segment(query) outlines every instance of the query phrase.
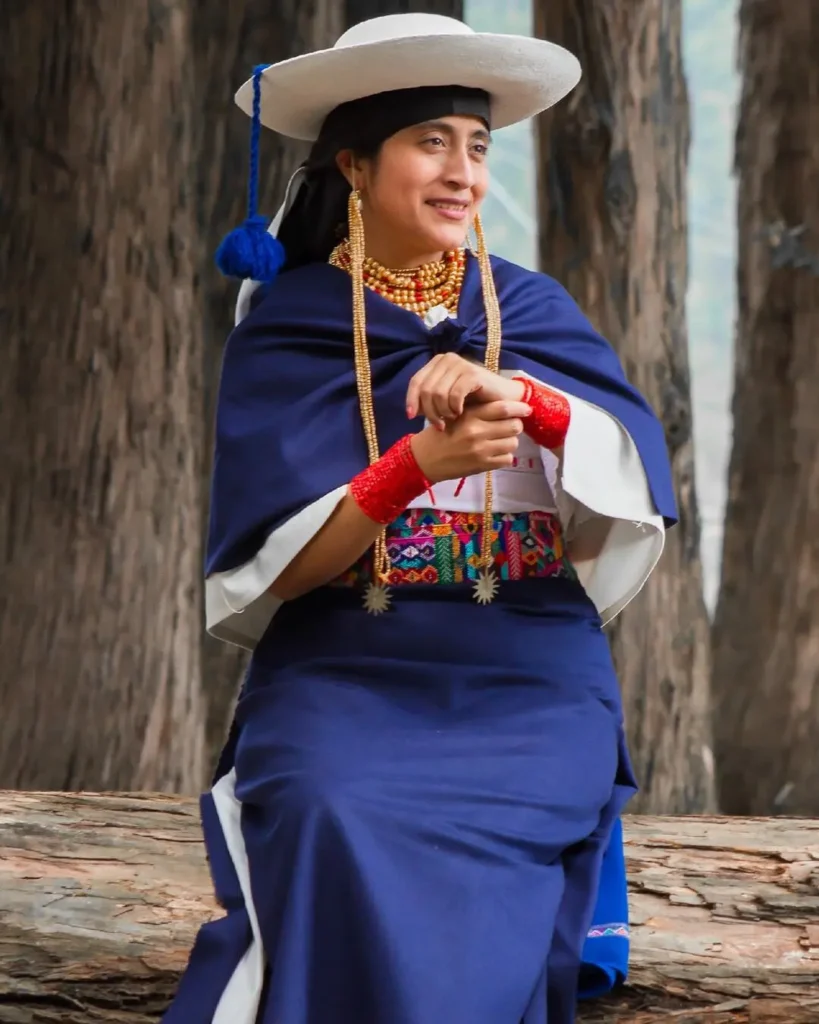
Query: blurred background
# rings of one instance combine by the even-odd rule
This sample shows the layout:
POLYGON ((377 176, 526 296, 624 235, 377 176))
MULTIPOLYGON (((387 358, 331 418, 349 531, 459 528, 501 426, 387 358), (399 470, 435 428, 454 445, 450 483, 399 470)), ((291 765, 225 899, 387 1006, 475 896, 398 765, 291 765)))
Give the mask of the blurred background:
MULTIPOLYGON (((331 45, 345 28, 373 15, 413 10, 461 16, 476 30, 545 36, 578 54, 585 79, 568 100, 536 121, 497 132, 485 226, 494 252, 560 279, 616 348, 630 377, 663 417, 681 514, 655 577, 610 630, 641 794, 630 809, 648 813, 819 814, 819 66, 819 0, 332 0, 155 0, 118 5, 84 0, 9 0, 0 6, 0 35, 7 53, 0 74, 0 324, 4 358, 0 397, 0 788, 197 791, 204 786, 226 731, 245 655, 204 636, 201 575, 215 388, 237 287, 219 278, 211 258, 220 238, 244 216, 248 123, 231 98, 254 66, 331 45)), ((262 206, 272 215, 304 147, 269 134, 264 140, 262 206)))

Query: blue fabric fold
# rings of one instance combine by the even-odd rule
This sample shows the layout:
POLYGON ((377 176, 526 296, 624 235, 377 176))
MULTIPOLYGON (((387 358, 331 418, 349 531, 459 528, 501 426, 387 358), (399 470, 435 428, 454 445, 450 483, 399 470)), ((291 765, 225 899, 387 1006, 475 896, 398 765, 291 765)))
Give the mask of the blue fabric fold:
POLYGON ((626 866, 625 864, 622 822, 619 818, 613 829, 603 861, 593 921, 583 951, 580 981, 580 998, 591 999, 606 994, 624 982, 627 977, 630 946, 626 866))

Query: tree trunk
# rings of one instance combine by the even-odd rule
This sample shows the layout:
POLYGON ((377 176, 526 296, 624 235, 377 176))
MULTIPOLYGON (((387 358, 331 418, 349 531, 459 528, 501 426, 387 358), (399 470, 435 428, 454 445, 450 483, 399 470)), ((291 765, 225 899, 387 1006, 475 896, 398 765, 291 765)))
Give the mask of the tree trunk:
MULTIPOLYGON (((204 316, 204 370, 208 460, 203 477, 202 506, 207 510, 213 421, 223 345, 233 326, 238 283, 221 277, 214 264, 214 254, 222 237, 245 218, 250 120, 234 105, 234 91, 251 75, 255 64, 275 62, 333 45, 343 29, 341 0, 248 0, 230 5, 221 0, 201 0, 193 26, 194 66, 199 107, 194 148, 198 156, 199 300, 204 316)), ((221 747, 236 693, 247 662, 246 651, 203 634, 203 685, 208 698, 208 747, 211 763, 221 747)), ((287 181, 310 147, 267 131, 262 133, 260 152, 260 210, 271 217, 283 198, 287 181)))
POLYGON ((563 283, 617 350, 627 374, 662 417, 672 461, 681 522, 668 536, 663 560, 642 593, 613 625, 611 643, 623 687, 630 745, 642 791, 633 805, 642 812, 687 813, 714 808, 709 707, 708 623, 703 596, 695 483, 685 308, 687 270, 685 181, 689 135, 687 98, 680 49, 680 0, 637 0, 623 5, 593 0, 537 0, 535 34, 566 46, 581 60, 585 78, 569 99, 541 118, 538 126, 540 254, 542 267, 563 283))
POLYGON ((739 186, 739 309, 735 359, 734 426, 721 585, 713 632, 716 753, 722 802, 727 812, 819 814, 819 463, 816 453, 819 446, 819 346, 819 8, 816 0, 800 3, 777 0, 744 0, 741 6, 740 60, 743 78, 736 151, 739 186))
POLYGON ((344 0, 345 20, 348 28, 363 21, 377 16, 401 13, 430 13, 463 19, 464 0, 344 0))
MULTIPOLYGON (((83 795, 0 793, 0 1024, 146 1024, 157 1021, 170 1000, 199 925, 220 912, 213 905, 195 803, 158 795, 83 795)), ((632 881, 633 952, 630 987, 615 999, 593 1004, 582 1019, 588 1022, 666 1024, 675 1011, 687 1011, 680 1021, 752 1021, 756 1024, 819 1023, 819 821, 694 818, 626 818, 628 870, 632 881)))
POLYGON ((0 6, 0 36, 15 59, 4 64, 0 124, 0 202, 4 229, 0 241, 4 366, 0 381, 0 428, 4 457, 0 485, 0 705, 0 781, 14 788, 143 787, 190 791, 200 786, 204 760, 204 708, 200 696, 200 485, 203 447, 202 376, 194 286, 196 252, 189 81, 189 8, 186 0, 126 4, 31 1, 0 6))

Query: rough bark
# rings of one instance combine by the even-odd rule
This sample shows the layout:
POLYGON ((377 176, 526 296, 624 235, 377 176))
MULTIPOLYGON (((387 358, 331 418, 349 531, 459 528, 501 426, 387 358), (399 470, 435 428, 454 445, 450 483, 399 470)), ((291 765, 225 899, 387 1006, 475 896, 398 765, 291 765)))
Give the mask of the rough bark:
POLYGON ((681 524, 668 535, 663 561, 641 594, 614 624, 611 641, 623 687, 630 745, 642 791, 633 806, 644 813, 686 813, 714 809, 714 792, 709 715, 709 635, 703 596, 695 483, 685 305, 687 272, 685 180, 689 137, 688 104, 680 51, 680 0, 640 0, 622 5, 595 0, 538 0, 535 6, 535 33, 568 47, 582 62, 585 78, 569 99, 541 118, 538 126, 540 251, 542 269, 564 283, 600 331, 614 344, 629 377, 661 416, 672 461, 681 524))
MULTIPOLYGON (((233 94, 258 63, 272 63, 332 45, 343 29, 341 0, 284 0, 273 5, 267 0, 246 0, 228 5, 222 0, 201 0, 193 27, 194 70, 200 107, 195 128, 195 149, 198 156, 199 299, 204 317, 204 368, 207 438, 211 438, 222 347, 231 329, 238 284, 221 277, 212 258, 223 235, 239 224, 246 214, 249 120, 234 104, 233 94)), ((208 744, 211 760, 218 753, 247 657, 243 650, 203 635, 203 679, 208 701, 208 744)), ((260 210, 272 216, 283 197, 286 184, 308 147, 266 131, 262 136, 260 164, 260 210)), ((202 504, 206 509, 209 463, 203 476, 202 504)))
MULTIPOLYGON (((158 795, 0 793, 0 1024, 147 1024, 158 1019, 171 997, 199 924, 219 913, 212 902, 195 802, 158 795)), ((819 1022, 819 821, 628 817, 625 821, 634 931, 631 985, 623 995, 588 1009, 584 1021, 659 1023, 684 1010, 681 1021, 819 1022)))
MULTIPOLYGON (((343 29, 339 0, 286 0, 272 5, 266 0, 250 0, 231 6, 217 0, 203 0, 193 27, 194 68, 200 104, 200 116, 195 141, 198 158, 198 219, 201 231, 202 296, 206 305, 207 353, 207 380, 211 394, 215 389, 222 345, 233 324, 233 310, 239 283, 223 279, 213 265, 213 256, 220 239, 245 217, 248 164, 249 120, 235 105, 233 97, 237 88, 249 77, 255 64, 276 62, 332 45, 343 29)), ((266 131, 262 133, 260 161, 260 211, 272 215, 282 199, 288 179, 308 150, 306 145, 266 131)))
POLYGON ((588 1024, 657 1024, 675 1019, 681 1024, 759 1022, 819 1022, 819 821, 800 819, 745 819, 696 816, 665 819, 632 817, 624 817, 633 942, 632 968, 628 990, 615 1000, 596 1003, 581 1019, 588 1024))
POLYGON ((819 814, 819 538, 819 403, 816 396, 819 377, 819 90, 819 8, 815 1, 795 4, 781 0, 745 0, 741 5, 740 61, 743 79, 736 147, 739 240, 738 283, 739 303, 735 358, 734 428, 720 592, 713 633, 716 756, 723 804, 727 812, 819 814))
POLYGON ((202 781, 205 712, 200 697, 200 558, 203 427, 197 309, 194 301, 195 219, 190 122, 189 11, 186 0, 128 4, 31 1, 0 4, 0 37, 13 58, 0 68, 0 279, 4 365, 0 380, 0 433, 4 450, 0 489, 0 781, 8 787, 196 789, 202 781))

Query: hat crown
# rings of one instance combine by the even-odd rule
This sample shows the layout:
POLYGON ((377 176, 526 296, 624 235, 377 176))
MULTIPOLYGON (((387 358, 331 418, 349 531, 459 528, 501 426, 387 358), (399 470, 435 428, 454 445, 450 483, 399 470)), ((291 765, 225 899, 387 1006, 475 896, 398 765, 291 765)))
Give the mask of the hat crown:
POLYGON ((456 35, 474 34, 468 26, 459 20, 441 15, 417 13, 405 13, 403 14, 386 15, 366 20, 350 28, 341 35, 335 44, 334 49, 399 39, 429 36, 456 35))

